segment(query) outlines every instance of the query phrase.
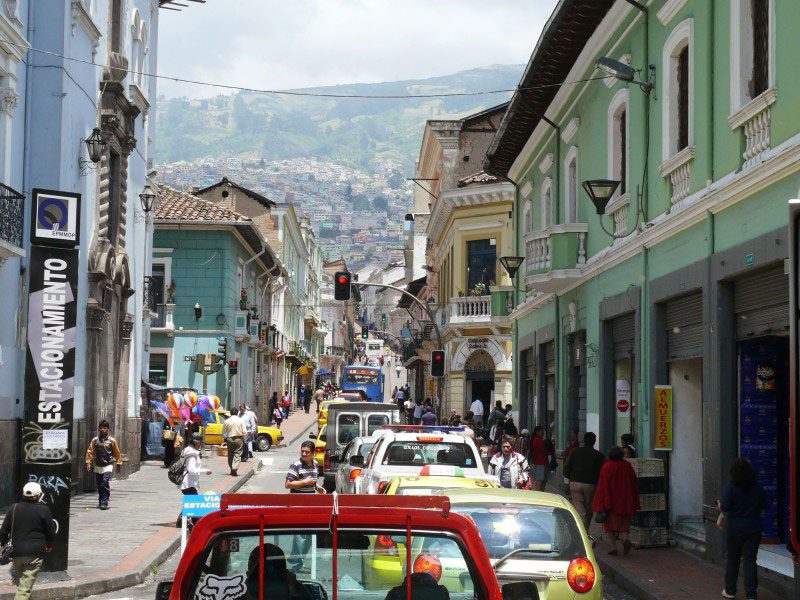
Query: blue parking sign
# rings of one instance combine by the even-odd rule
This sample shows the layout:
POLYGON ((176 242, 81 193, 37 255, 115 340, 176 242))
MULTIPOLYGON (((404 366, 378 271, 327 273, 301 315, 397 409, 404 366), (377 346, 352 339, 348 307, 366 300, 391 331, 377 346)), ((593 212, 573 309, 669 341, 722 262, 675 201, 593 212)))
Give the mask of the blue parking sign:
POLYGON ((201 517, 220 509, 221 495, 215 494, 207 494, 203 495, 187 495, 183 496, 183 501, 182 516, 187 517, 201 517))

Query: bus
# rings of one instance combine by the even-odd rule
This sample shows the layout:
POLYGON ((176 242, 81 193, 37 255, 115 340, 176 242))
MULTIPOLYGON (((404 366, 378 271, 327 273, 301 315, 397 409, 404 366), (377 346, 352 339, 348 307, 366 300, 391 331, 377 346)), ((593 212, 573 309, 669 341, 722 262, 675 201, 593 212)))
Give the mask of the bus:
POLYGON ((383 340, 371 339, 366 341, 365 346, 365 356, 368 358, 379 358, 383 356, 384 352, 383 348, 384 344, 383 340))
POLYGON ((363 390, 367 396, 368 401, 373 402, 383 402, 384 394, 384 380, 381 367, 366 366, 358 365, 350 365, 344 367, 343 379, 341 388, 343 392, 359 390, 363 390))

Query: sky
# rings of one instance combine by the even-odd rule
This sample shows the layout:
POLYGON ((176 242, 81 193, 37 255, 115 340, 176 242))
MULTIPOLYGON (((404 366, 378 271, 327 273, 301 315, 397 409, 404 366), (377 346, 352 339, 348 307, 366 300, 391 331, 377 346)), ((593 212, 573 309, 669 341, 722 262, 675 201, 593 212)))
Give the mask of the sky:
MULTIPOLYGON (((432 77, 494 64, 526 64, 557 0, 209 0, 204 4, 182 1, 190 6, 179 11, 159 10, 158 74, 260 89, 290 89, 351 83, 368 83, 432 77)), ((167 96, 206 97, 228 92, 217 88, 160 80, 157 93, 167 96)))

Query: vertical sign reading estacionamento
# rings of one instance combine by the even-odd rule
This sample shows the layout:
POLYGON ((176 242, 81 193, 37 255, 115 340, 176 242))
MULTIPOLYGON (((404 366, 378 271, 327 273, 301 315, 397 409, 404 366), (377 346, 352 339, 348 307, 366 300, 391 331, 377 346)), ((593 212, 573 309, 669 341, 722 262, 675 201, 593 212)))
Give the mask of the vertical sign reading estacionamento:
POLYGON ((73 413, 79 250, 74 247, 79 241, 80 196, 76 194, 33 189, 33 200, 28 295, 28 314, 21 484, 36 480, 45 492, 43 500, 50 507, 56 527, 56 538, 52 552, 46 555, 44 570, 62 571, 67 569, 71 478, 73 454, 73 413))
POLYGON ((671 386, 656 385, 655 388, 655 429, 654 450, 668 451, 673 449, 672 439, 673 431, 672 417, 673 397, 673 391, 671 386))

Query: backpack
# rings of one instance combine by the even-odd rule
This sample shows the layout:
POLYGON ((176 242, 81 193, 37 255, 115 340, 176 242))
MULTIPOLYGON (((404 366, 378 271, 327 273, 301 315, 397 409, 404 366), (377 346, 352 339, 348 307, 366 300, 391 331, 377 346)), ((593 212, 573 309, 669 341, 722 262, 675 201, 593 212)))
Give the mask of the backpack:
POLYGON ((176 485, 181 485, 186 471, 186 466, 187 456, 181 456, 170 464, 167 474, 168 477, 171 482, 176 485))

